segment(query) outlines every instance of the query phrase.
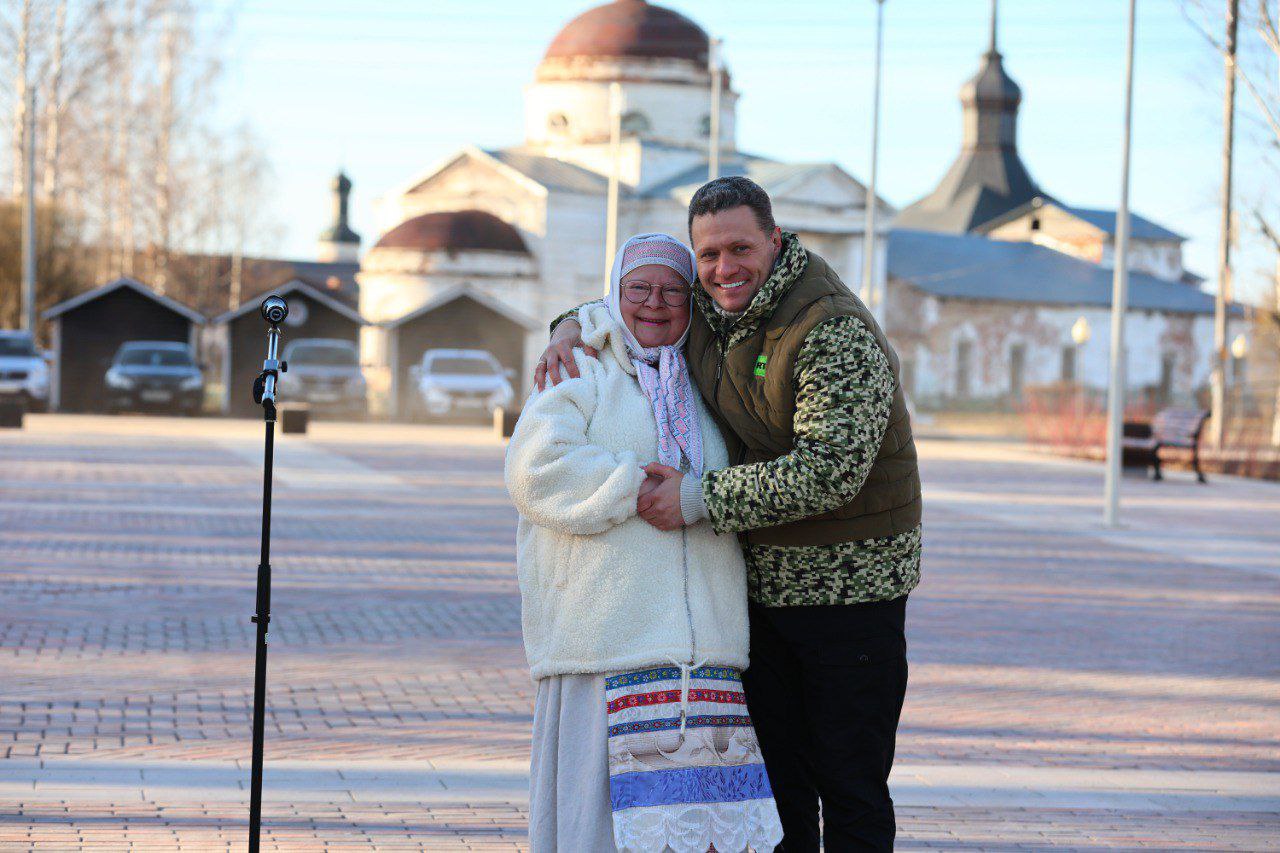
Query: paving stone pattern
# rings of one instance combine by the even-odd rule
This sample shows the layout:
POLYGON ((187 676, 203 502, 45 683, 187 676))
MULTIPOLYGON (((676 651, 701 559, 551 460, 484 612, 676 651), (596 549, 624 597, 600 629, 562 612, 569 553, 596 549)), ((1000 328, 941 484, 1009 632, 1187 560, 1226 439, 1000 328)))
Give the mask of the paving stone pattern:
MULTIPOLYGON (((911 679, 895 774, 901 849, 1280 849, 1280 786, 1268 783, 1280 761, 1280 487, 1219 478, 1204 488, 1175 473, 1165 484, 1126 482, 1126 512, 1144 519, 1117 533, 1097 527, 1100 467, 1052 462, 1001 446, 923 441, 927 503, 924 581, 908 608, 911 679)), ((244 849, 253 670, 253 606, 259 535, 261 427, 249 422, 32 415, 25 429, 0 435, 0 850, 244 849)), ((502 446, 482 430, 318 423, 307 437, 282 437, 275 497, 264 849, 525 849, 527 809, 523 794, 533 693, 522 654, 514 558, 514 514, 501 483, 502 446)))

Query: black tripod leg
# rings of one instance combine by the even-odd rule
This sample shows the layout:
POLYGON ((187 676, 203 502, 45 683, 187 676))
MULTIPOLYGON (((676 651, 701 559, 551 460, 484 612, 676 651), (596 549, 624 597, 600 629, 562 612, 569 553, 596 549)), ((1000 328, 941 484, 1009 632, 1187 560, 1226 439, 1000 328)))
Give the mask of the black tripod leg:
POLYGON ((256 654, 253 723, 249 852, 255 853, 259 850, 260 836, 266 687, 267 639, 270 614, 271 572, 269 560, 272 478, 275 414, 273 406, 267 406, 266 414, 265 454, 261 554, 257 580, 256 612, 252 620, 256 625, 256 654))

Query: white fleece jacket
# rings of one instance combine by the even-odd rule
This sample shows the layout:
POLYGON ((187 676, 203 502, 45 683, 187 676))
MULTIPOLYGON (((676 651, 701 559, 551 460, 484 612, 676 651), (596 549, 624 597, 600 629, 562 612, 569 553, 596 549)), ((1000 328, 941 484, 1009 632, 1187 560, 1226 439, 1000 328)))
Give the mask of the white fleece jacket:
MULTIPOLYGON (((517 561, 525 645, 533 679, 568 673, 601 673, 661 663, 747 665, 748 655, 746 575, 740 547, 733 535, 717 536, 705 521, 676 532, 659 531, 637 516, 635 507, 645 465, 658 460, 655 418, 614 323, 603 304, 585 307, 581 316, 583 342, 601 351, 598 360, 576 352, 581 378, 565 380, 529 397, 510 442, 505 463, 506 486, 519 513, 517 561)), ((726 466, 727 454, 715 423, 698 400, 707 469, 726 466)))

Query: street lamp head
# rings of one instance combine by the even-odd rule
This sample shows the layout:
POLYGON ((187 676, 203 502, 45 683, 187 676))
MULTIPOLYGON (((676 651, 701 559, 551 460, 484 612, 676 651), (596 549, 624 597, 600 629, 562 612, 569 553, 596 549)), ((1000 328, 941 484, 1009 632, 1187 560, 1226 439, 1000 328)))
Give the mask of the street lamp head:
POLYGON ((1245 335, 1242 333, 1236 336, 1232 342, 1231 347, 1231 352, 1234 358, 1238 359, 1244 359, 1248 353, 1249 343, 1245 335))
POLYGON ((1076 345, 1081 346, 1088 342, 1091 337, 1091 329, 1087 318, 1081 316, 1075 322, 1071 328, 1071 336, 1076 345))

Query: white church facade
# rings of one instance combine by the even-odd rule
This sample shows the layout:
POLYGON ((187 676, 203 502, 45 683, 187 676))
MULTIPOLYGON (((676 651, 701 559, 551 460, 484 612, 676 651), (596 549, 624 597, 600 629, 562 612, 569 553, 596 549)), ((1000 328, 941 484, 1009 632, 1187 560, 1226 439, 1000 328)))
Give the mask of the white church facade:
MULTIPOLYGON (((548 47, 524 93, 523 142, 506 148, 465 147, 380 197, 375 208, 378 241, 359 258, 358 309, 368 323, 360 340, 376 411, 405 414, 410 370, 426 348, 488 348, 527 391, 534 361, 545 345, 548 323, 563 310, 599 296, 605 281, 607 201, 611 175, 618 181, 617 236, 658 230, 685 237, 688 200, 710 176, 711 128, 719 124, 718 175, 747 175, 770 193, 777 221, 830 262, 854 292, 860 292, 868 189, 835 163, 787 163, 739 151, 735 124, 740 97, 726 69, 710 70, 710 38, 693 20, 646 0, 617 0, 589 9, 564 26, 548 47), (718 123, 711 119, 713 76, 721 78, 718 123), (611 143, 615 115, 620 139, 611 143)), ((1072 383, 1101 390, 1108 383, 1108 338, 1116 212, 1075 207, 1041 190, 1022 163, 1016 141, 1021 90, 1003 68, 992 10, 991 41, 976 75, 961 88, 964 134, 960 152, 933 192, 898 212, 878 200, 872 291, 885 296, 876 310, 902 359, 904 388, 918 406, 1019 405, 1030 386, 1072 383)), ((1130 386, 1155 403, 1190 402, 1207 383, 1212 360, 1213 299, 1182 263, 1183 236, 1133 214, 1127 371, 1130 386)), ((324 257, 356 257, 360 240, 345 226, 345 206, 338 224, 322 236, 324 257)))
MULTIPOLYGON (((359 274, 359 311, 370 323, 362 343, 365 361, 383 366, 389 399, 402 399, 404 366, 420 354, 391 347, 390 327, 428 305, 445 311, 452 301, 467 300, 498 308, 525 330, 522 360, 503 363, 527 382, 533 361, 545 346, 547 325, 558 313, 602 293, 606 266, 606 204, 610 174, 618 173, 618 239, 647 230, 686 236, 688 200, 709 175, 712 74, 709 67, 709 37, 696 23, 673 11, 641 0, 619 0, 585 11, 563 28, 550 45, 525 93, 524 142, 501 150, 466 147, 379 199, 376 212, 380 238, 363 256, 359 274), (615 160, 611 143, 611 86, 618 83, 621 136, 615 160)), ((726 71, 722 75, 719 126, 721 175, 748 175, 770 193, 778 222, 833 263, 851 287, 859 288, 867 189, 834 163, 786 163, 741 152, 737 147, 735 120, 738 97, 726 71)), ((875 276, 883 283, 886 240, 880 235, 875 276)))

